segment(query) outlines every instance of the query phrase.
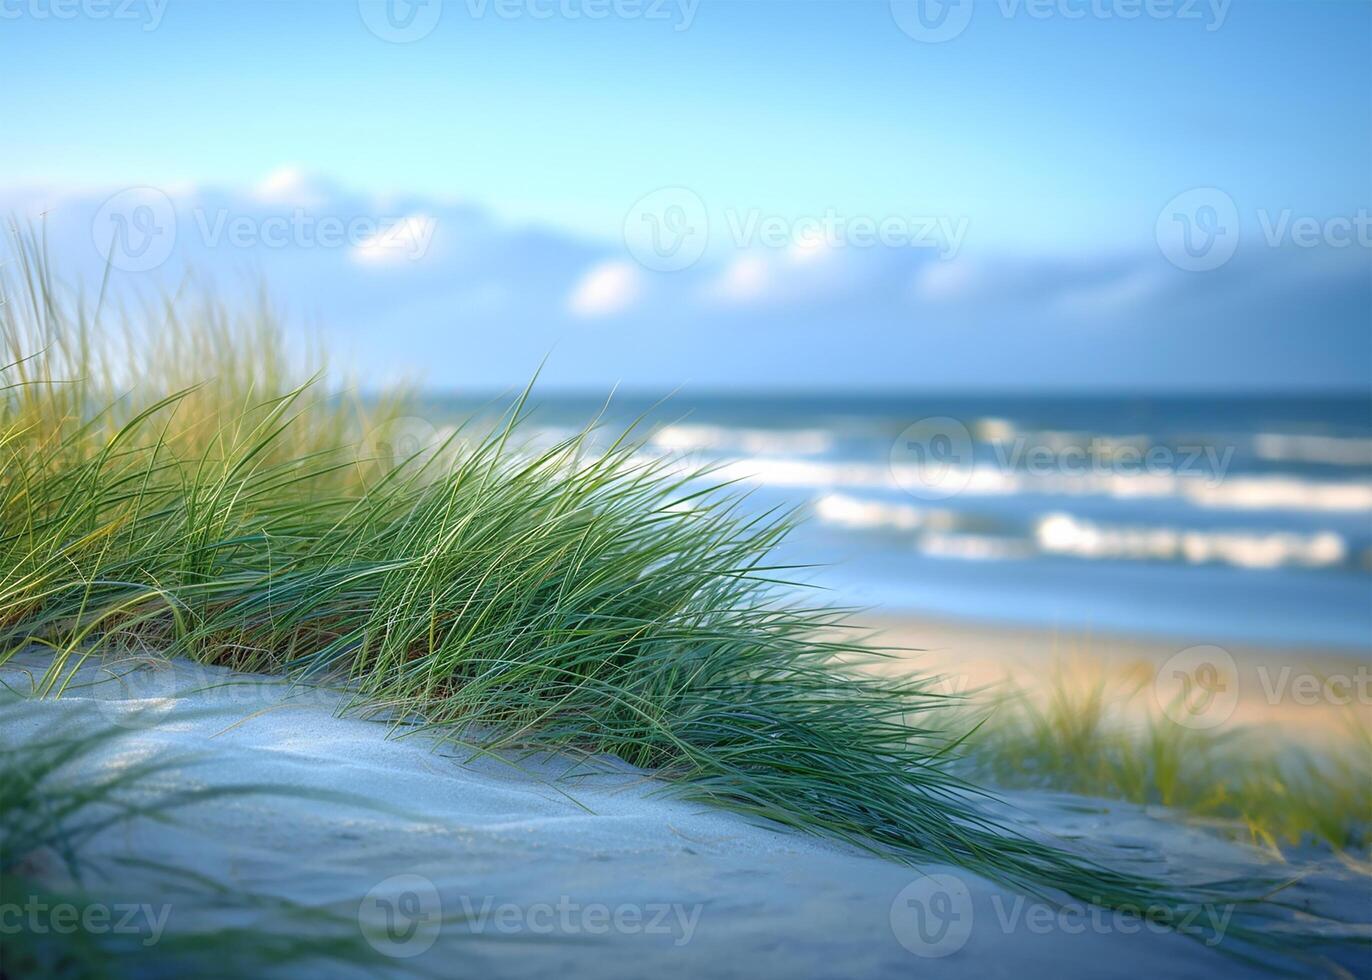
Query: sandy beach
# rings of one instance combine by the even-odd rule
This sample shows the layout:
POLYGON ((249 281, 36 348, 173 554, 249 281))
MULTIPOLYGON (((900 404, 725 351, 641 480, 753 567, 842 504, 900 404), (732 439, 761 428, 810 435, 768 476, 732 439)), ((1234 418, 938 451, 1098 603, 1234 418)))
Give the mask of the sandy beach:
MULTIPOLYGON (((394 975, 471 973, 486 976, 907 976, 934 969, 949 977, 1055 977, 1086 969, 1093 976, 1260 974, 1229 953, 1117 914, 1032 900, 956 868, 933 865, 916 870, 818 839, 672 799, 665 786, 616 760, 501 759, 437 748, 422 737, 388 738, 385 724, 336 715, 342 700, 335 693, 291 687, 279 679, 187 664, 140 667, 91 660, 62 699, 29 703, 0 733, 7 743, 47 732, 115 725, 123 736, 85 764, 108 770, 149 758, 187 760, 159 777, 159 787, 263 785, 336 795, 325 799, 254 794, 181 809, 172 823, 138 819, 112 827, 86 849, 95 874, 86 887, 165 908, 160 929, 186 929, 226 915, 206 908, 195 890, 171 892, 155 867, 126 864, 131 857, 192 870, 234 891, 322 908, 362 930, 394 975)), ((1288 874, 1270 856, 1182 825, 1163 811, 1051 793, 1010 793, 1003 814, 1018 825, 1084 844, 1109 859, 1171 875, 1288 874)), ((1307 877, 1289 893, 1312 910, 1335 910, 1367 920, 1367 880, 1326 856, 1300 869, 1307 877)), ((232 913, 264 935, 289 926, 266 904, 232 913)), ((47 660, 26 655, 5 666, 3 680, 19 689, 47 660)))
POLYGON ((1197 721, 1204 728, 1256 726, 1281 736, 1317 743, 1346 734, 1350 717, 1372 724, 1372 673, 1367 652, 1314 645, 1261 645, 1164 638, 1069 629, 1046 630, 924 617, 873 614, 862 617, 861 624, 875 631, 877 643, 894 649, 893 658, 872 668, 892 672, 911 670, 937 675, 944 691, 973 695, 979 690, 993 691, 1008 681, 1028 691, 1047 689, 1063 677, 1092 681, 1103 677, 1118 690, 1137 690, 1132 707, 1161 712, 1164 700, 1176 694, 1174 670, 1193 671, 1208 661, 1217 666, 1215 701, 1197 721))

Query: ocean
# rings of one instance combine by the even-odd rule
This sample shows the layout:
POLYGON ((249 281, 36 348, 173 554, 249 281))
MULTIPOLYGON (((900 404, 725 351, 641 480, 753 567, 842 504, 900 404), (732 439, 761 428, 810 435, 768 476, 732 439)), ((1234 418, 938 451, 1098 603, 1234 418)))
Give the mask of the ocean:
MULTIPOLYGON (((893 612, 989 623, 1142 634, 1202 643, 1296 644, 1372 653, 1372 400, 1360 397, 1148 396, 1057 396, 678 393, 665 397, 534 394, 529 430, 552 439, 599 417, 604 433, 616 433, 638 420, 644 451, 719 466, 719 479, 739 479, 749 508, 796 507, 808 517, 783 547, 782 559, 812 566, 796 576, 825 589, 825 601, 893 612)), ((424 417, 439 426, 501 403, 488 398, 430 397, 423 402, 424 417)))

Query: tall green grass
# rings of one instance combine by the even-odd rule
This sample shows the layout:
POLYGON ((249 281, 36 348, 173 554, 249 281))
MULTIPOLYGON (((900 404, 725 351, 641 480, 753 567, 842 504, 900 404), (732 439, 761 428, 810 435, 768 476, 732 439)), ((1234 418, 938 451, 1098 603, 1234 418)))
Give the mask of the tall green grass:
POLYGON ((1290 845, 1316 841, 1338 850, 1363 851, 1372 839, 1372 731, 1355 708, 1338 712, 1338 729, 1320 745, 1305 744, 1285 733, 1255 727, 1185 728, 1165 716, 1151 704, 1152 669, 1110 672, 1096 664, 1061 664, 1037 686, 1014 683, 986 693, 980 705, 959 705, 964 725, 976 728, 961 752, 968 775, 999 786, 1047 788, 1168 807, 1214 822, 1278 853, 1290 845))
MULTIPOLYGON (((440 450, 394 461, 368 451, 374 431, 405 412, 403 400, 367 409, 293 370, 265 305, 240 318, 210 300, 180 297, 124 317, 58 289, 39 249, 23 242, 0 320, 6 363, 0 413, 0 657, 37 644, 55 654, 41 693, 59 695, 82 659, 111 648, 140 647, 238 668, 348 680, 365 709, 445 740, 480 739, 487 748, 609 753, 654 771, 669 789, 691 798, 855 844, 896 861, 952 863, 1019 889, 1133 909, 1192 933, 1188 911, 1206 902, 1237 902, 1261 917, 1274 909, 1257 881, 1193 885, 1148 877, 1120 863, 1022 833, 989 816, 984 797, 948 764, 956 738, 932 723, 940 698, 917 678, 889 679, 842 665, 873 654, 833 610, 796 603, 772 555, 790 516, 748 517, 728 487, 708 487, 708 474, 682 474, 637 452, 631 436, 594 450, 585 433, 537 450, 521 441, 522 400, 495 432, 455 432, 440 450)), ((1253 942, 1280 942, 1275 933, 1230 929, 1253 942)))

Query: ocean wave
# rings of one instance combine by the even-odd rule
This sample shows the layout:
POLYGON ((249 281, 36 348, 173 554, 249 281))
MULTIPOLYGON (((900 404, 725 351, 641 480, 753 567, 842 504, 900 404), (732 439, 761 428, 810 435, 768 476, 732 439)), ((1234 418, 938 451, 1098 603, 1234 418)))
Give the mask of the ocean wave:
POLYGON ((1126 454, 1139 457, 1158 446, 1147 434, 1112 435, 1081 430, 1022 429, 1007 419, 989 417, 975 420, 970 430, 980 441, 1015 451, 1045 451, 1055 454, 1076 454, 1098 459, 1110 459, 1126 454))
POLYGON ((1041 553, 1094 559, 1170 561, 1194 564, 1219 563, 1251 569, 1271 569, 1285 566, 1330 567, 1344 564, 1350 552, 1346 541, 1332 530, 1312 533, 1196 530, 1166 527, 1112 526, 1056 513, 1038 519, 1034 537, 1041 553))
POLYGON ((826 494, 815 501, 814 510, 817 518, 824 523, 856 530, 915 533, 917 549, 928 556, 973 561, 985 561, 1033 558, 1036 551, 1034 543, 1027 539, 956 531, 960 518, 957 512, 902 503, 864 499, 843 494, 826 494))
POLYGON ((1338 567, 1350 562, 1350 546, 1340 534, 1326 530, 1309 533, 1279 531, 1192 529, 1169 526, 1114 525, 1090 521, 1057 511, 1034 518, 1029 535, 972 533, 972 519, 953 511, 898 502, 866 499, 839 493, 827 493, 815 500, 814 512, 820 522, 849 529, 912 535, 917 549, 926 555, 973 560, 1027 559, 1047 555, 1099 560, 1103 559, 1208 564, 1216 563, 1251 569, 1338 567))
MULTIPOLYGON (((1141 471, 1119 472, 1104 471, 1035 473, 1010 470, 991 464, 949 468, 939 485, 952 490, 942 496, 1002 496, 1025 495, 1062 496, 1102 496, 1123 499, 1148 498, 1179 498, 1203 508, 1242 510, 1291 510, 1321 512, 1372 512, 1372 481, 1316 480, 1279 474, 1235 476, 1218 479, 1199 474, 1141 471)), ((722 478, 778 487, 898 490, 905 486, 920 486, 923 475, 917 465, 754 457, 731 460, 720 465, 717 472, 722 478)))
POLYGON ((833 435, 824 429, 774 429, 679 424, 665 426, 655 431, 650 441, 653 446, 666 451, 687 452, 704 450, 719 453, 741 453, 760 456, 815 456, 830 452, 834 443, 833 435))
POLYGON ((1372 438, 1258 433, 1253 441, 1255 455, 1267 461, 1316 463, 1352 466, 1372 466, 1372 438))
POLYGON ((919 550, 928 556, 969 561, 996 561, 1029 559, 1035 557, 1036 551, 1032 543, 1027 540, 980 534, 934 532, 923 535, 919 542, 919 550))
POLYGON ((1239 509, 1280 509, 1351 512, 1372 510, 1372 483, 1360 482, 1318 481, 1280 475, 1232 477, 1215 486, 1198 483, 1183 484, 1182 491, 1190 501, 1200 506, 1239 509))
POLYGON ((814 508, 817 518, 824 523, 853 529, 909 531, 928 528, 948 529, 956 523, 956 516, 952 511, 916 506, 911 504, 863 499, 843 494, 825 494, 815 502, 814 508))

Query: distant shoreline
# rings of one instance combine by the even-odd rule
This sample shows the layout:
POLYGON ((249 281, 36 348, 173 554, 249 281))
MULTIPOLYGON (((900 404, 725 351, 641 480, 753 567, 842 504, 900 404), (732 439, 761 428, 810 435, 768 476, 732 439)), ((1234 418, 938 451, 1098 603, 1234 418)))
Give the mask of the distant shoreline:
POLYGON ((1337 735, 1350 712, 1372 721, 1372 706, 1359 694, 1372 694, 1372 649, 1363 653, 1319 645, 1282 645, 1174 640, 1150 636, 1067 627, 1055 629, 974 622, 922 615, 874 612, 857 617, 856 625, 876 631, 877 644, 911 652, 888 660, 882 671, 914 670, 942 674, 963 691, 999 685, 1007 679, 1031 689, 1048 683, 1057 667, 1083 674, 1099 669, 1102 676, 1122 678, 1134 671, 1146 688, 1152 686, 1150 676, 1183 650, 1214 645, 1230 654, 1239 668, 1240 698, 1226 725, 1272 725, 1301 738, 1337 735), (1330 704, 1320 691, 1311 696, 1311 680, 1300 688, 1298 679, 1313 674, 1325 678, 1348 678, 1351 704, 1330 704))

